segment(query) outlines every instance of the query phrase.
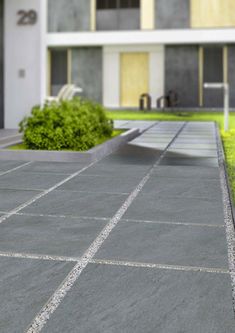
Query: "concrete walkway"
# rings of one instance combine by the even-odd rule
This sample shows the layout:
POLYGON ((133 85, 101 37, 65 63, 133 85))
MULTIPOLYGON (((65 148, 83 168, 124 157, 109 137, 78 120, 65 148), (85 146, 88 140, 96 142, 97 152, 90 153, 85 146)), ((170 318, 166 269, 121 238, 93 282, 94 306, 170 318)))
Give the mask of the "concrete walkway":
POLYGON ((229 269, 234 272, 234 231, 230 214, 220 146, 216 139, 216 129, 214 123, 185 123, 181 122, 133 123, 119 122, 118 127, 132 127, 141 126, 142 135, 118 151, 98 162, 91 165, 72 163, 52 163, 0 161, 0 332, 92 333, 228 333, 235 332, 232 285, 229 269))

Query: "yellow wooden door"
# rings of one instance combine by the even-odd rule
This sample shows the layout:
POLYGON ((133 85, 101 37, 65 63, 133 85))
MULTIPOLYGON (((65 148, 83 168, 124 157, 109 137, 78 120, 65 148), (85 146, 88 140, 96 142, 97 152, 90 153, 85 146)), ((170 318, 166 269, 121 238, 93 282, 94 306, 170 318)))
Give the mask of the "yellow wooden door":
POLYGON ((140 95, 144 93, 149 93, 149 57, 148 53, 122 53, 120 61, 121 63, 121 107, 138 107, 140 95))

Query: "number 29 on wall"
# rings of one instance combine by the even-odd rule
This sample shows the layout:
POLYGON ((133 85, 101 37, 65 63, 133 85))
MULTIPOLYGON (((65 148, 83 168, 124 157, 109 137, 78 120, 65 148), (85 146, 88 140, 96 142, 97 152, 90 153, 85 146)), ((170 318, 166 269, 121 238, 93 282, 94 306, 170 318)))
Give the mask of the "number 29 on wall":
POLYGON ((22 26, 23 25, 33 25, 37 23, 38 17, 37 12, 34 10, 19 10, 17 13, 18 17, 17 24, 22 26))

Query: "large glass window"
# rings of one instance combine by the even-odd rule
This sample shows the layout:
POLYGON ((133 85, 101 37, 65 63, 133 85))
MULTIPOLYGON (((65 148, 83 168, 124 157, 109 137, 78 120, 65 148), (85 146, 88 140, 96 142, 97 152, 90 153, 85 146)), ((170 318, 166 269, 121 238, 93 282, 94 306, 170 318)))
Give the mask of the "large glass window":
POLYGON ((140 8, 140 0, 97 0, 97 9, 100 10, 108 9, 131 8, 140 8))
POLYGON ((136 30, 140 28, 140 0, 97 0, 96 4, 97 8, 96 17, 96 30, 136 30))
POLYGON ((66 84, 67 84, 68 77, 67 72, 68 66, 67 61, 68 63, 67 50, 51 50, 51 95, 56 97, 58 93, 62 87, 66 84))

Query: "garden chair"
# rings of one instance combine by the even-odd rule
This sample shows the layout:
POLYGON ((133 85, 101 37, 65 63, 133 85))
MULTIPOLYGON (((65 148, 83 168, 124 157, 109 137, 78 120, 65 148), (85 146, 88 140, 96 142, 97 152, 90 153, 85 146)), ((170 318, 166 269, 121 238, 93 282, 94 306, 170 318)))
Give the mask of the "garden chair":
POLYGON ((46 98, 46 102, 48 103, 55 102, 59 102, 65 100, 70 100, 74 97, 76 93, 82 93, 83 91, 81 88, 77 87, 73 84, 65 84, 60 90, 57 96, 49 96, 46 98))

